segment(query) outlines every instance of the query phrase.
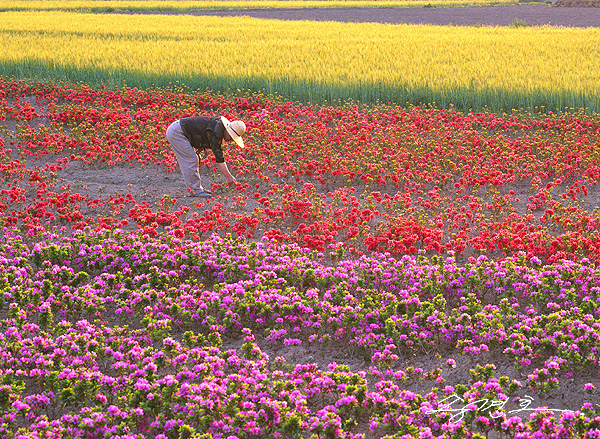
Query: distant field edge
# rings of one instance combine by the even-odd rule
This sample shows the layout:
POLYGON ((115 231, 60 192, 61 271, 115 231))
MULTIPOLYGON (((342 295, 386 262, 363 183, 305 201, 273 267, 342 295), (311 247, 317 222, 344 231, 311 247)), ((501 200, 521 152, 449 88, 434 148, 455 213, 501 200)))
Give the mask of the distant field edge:
POLYGON ((17 2, 13 0, 0 0, 0 12, 9 11, 63 11, 96 13, 119 12, 146 12, 150 11, 163 12, 175 12, 209 10, 277 9, 332 8, 365 7, 374 8, 438 8, 449 7, 509 5, 520 4, 519 0, 287 0, 275 1, 269 0, 225 1, 190 1, 168 0, 164 1, 142 0, 67 0, 58 2, 50 0, 25 0, 17 2))
POLYGON ((438 108, 450 108, 462 112, 476 111, 509 112, 519 111, 548 112, 570 112, 583 111, 589 114, 600 114, 600 96, 590 93, 555 91, 518 92, 491 88, 476 90, 463 87, 448 89, 439 89, 423 86, 419 87, 400 85, 392 87, 381 84, 362 84, 346 87, 311 81, 290 81, 256 77, 230 77, 203 75, 180 77, 165 75, 152 75, 122 70, 107 71, 59 66, 33 61, 29 63, 14 64, 5 62, 0 63, 0 77, 49 84, 85 84, 91 87, 103 86, 116 90, 126 87, 149 89, 173 86, 182 87, 190 91, 224 93, 258 93, 305 104, 328 105, 342 105, 349 102, 368 105, 427 106, 438 108))

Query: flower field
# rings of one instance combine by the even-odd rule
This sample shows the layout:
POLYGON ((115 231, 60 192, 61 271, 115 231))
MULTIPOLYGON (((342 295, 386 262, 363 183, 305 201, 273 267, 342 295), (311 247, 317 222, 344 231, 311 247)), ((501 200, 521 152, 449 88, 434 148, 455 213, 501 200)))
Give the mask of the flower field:
POLYGON ((198 93, 176 86, 146 90, 38 83, 0 79, 0 222, 3 228, 0 249, 0 435, 9 438, 119 437, 126 438, 323 438, 598 437, 600 433, 599 375, 600 293, 598 210, 600 117, 583 111, 552 114, 468 112, 422 107, 344 105, 320 107, 243 91, 234 94, 198 93), (201 174, 215 196, 205 201, 187 197, 177 164, 163 134, 173 119, 198 114, 220 114, 247 122, 247 149, 226 148, 226 160, 240 181, 238 187, 225 186, 210 157, 203 160, 201 174))
POLYGON ((582 108, 590 112, 600 112, 600 56, 600 30, 596 28, 387 25, 372 23, 295 22, 237 17, 213 17, 158 15, 96 14, 59 11, 0 12, 0 75, 24 78, 52 78, 60 81, 146 88, 181 82, 192 88, 225 92, 241 88, 280 95, 295 101, 323 104, 352 99, 367 103, 434 104, 439 108, 453 108, 463 111, 487 108, 497 112, 523 108, 563 111, 569 108, 582 108))

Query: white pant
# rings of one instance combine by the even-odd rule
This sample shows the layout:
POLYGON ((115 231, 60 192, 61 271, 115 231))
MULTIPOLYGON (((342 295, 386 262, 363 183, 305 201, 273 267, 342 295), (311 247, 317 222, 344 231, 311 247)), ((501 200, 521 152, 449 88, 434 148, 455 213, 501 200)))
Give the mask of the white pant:
POLYGON ((188 186, 195 191, 203 190, 199 170, 199 160, 195 150, 191 145, 188 139, 184 135, 178 119, 170 125, 166 132, 166 137, 172 148, 176 156, 184 179, 188 186))

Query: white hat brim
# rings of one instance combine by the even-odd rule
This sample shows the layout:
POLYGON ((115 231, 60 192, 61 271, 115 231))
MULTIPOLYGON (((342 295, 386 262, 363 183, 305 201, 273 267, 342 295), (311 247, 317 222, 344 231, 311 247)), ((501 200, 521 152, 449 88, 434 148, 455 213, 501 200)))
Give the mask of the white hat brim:
POLYGON ((226 118, 223 116, 221 116, 221 120, 225 128, 231 137, 235 142, 236 144, 242 148, 244 148, 244 143, 242 137, 237 135, 230 127, 230 121, 226 118))

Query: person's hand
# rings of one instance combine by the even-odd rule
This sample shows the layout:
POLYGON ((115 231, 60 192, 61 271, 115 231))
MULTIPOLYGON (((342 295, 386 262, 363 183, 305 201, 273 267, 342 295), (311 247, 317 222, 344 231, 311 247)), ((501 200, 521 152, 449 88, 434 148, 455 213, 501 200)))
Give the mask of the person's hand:
POLYGON ((234 178, 228 181, 228 185, 234 185, 236 186, 240 183, 234 178))

